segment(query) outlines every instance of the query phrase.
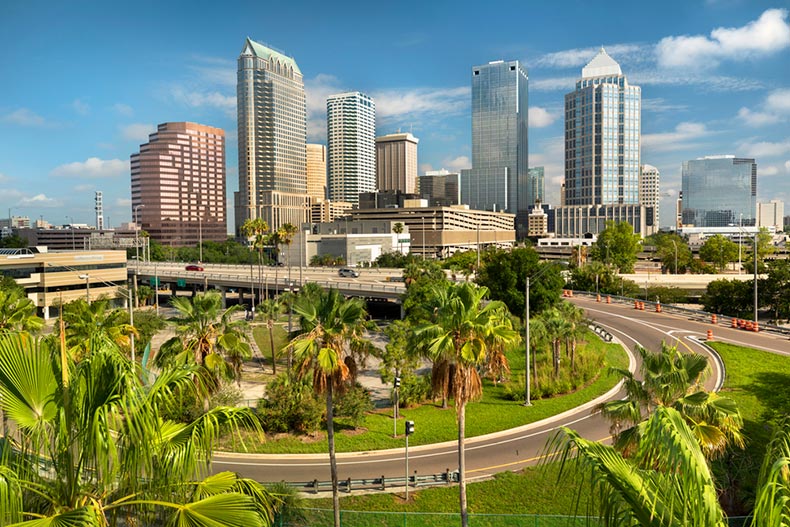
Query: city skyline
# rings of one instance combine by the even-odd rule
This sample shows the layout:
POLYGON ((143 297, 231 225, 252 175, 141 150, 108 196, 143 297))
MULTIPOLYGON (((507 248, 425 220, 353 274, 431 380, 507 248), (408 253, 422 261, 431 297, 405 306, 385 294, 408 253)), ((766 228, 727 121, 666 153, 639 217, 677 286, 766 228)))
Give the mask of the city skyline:
MULTIPOLYGON (((557 206, 563 165, 563 95, 572 89, 579 70, 603 45, 636 85, 642 86, 642 162, 658 167, 662 175, 662 208, 671 211, 680 186, 681 161, 720 153, 756 158, 758 165, 758 200, 790 199, 790 29, 786 5, 775 2, 704 1, 657 6, 608 5, 602 9, 579 1, 572 6, 527 6, 501 1, 489 9, 508 9, 524 20, 530 31, 506 33, 480 23, 470 5, 440 3, 421 10, 415 19, 409 11, 388 16, 388 25, 373 24, 377 11, 333 13, 328 6, 305 15, 300 4, 227 10, 210 4, 188 13, 177 3, 167 5, 154 21, 146 16, 145 2, 137 10, 122 13, 114 6, 91 2, 69 7, 48 3, 4 5, 0 10, 0 42, 4 47, 0 68, 11 80, 0 87, 0 187, 0 210, 36 218, 41 214, 54 224, 67 223, 67 215, 82 223, 93 223, 93 191, 103 190, 105 217, 113 227, 131 219, 128 160, 160 122, 193 121, 227 130, 228 207, 237 184, 235 61, 244 37, 264 41, 294 57, 305 74, 308 142, 325 142, 325 99, 330 94, 354 89, 368 93, 378 102, 377 135, 409 130, 420 138, 420 171, 444 168, 454 171, 471 166, 471 99, 468 75, 471 66, 497 60, 520 60, 530 76, 530 166, 546 166, 546 199, 557 206), (300 31, 262 23, 265 17, 287 19, 300 16, 300 31), (592 22, 610 20, 615 11, 619 24, 603 38, 592 22), (435 27, 453 27, 464 39, 436 39, 435 27)), ((662 215, 663 225, 671 224, 671 215, 662 215)))

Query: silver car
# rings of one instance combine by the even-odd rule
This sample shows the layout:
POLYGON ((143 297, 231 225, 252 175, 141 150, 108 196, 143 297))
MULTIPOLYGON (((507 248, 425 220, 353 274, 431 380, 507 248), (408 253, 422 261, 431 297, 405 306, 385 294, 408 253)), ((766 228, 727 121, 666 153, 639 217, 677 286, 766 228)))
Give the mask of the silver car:
POLYGON ((359 277, 359 272, 349 268, 342 268, 340 269, 339 269, 338 273, 340 277, 346 277, 355 278, 359 277))

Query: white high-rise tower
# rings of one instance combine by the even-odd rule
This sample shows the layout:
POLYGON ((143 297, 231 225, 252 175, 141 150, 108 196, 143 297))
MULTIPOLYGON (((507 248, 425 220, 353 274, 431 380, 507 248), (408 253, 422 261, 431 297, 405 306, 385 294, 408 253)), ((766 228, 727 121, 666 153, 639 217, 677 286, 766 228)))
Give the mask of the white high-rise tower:
POLYGON ((327 135, 328 183, 330 200, 337 202, 347 202, 357 205, 359 201, 359 193, 376 191, 375 101, 370 97, 360 92, 350 92, 330 96, 327 100, 327 135))

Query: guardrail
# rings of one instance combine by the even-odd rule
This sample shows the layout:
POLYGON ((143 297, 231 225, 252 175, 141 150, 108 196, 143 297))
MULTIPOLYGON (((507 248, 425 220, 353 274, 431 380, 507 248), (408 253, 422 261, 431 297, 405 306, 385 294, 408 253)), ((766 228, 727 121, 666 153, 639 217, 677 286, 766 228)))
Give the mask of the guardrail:
MULTIPOLYGON (((748 325, 742 323, 742 319, 738 318, 680 306, 673 304, 669 304, 616 295, 597 294, 594 292, 573 290, 573 294, 591 297, 607 303, 611 302, 628 304, 641 303, 645 310, 677 314, 699 322, 709 323, 713 325, 744 329, 748 329, 748 325)), ((751 329, 755 331, 764 331, 790 337, 790 328, 760 322, 757 329, 751 329)))
MULTIPOLYGON (((385 490, 389 488, 403 488, 406 484, 406 477, 386 477, 382 475, 376 478, 356 479, 349 478, 339 481, 339 490, 349 493, 355 490, 385 490)), ((448 485, 459 481, 459 471, 452 471, 448 468, 444 473, 436 474, 418 475, 416 470, 408 479, 408 486, 414 488, 443 485, 448 485)), ((332 487, 331 481, 320 481, 316 480, 306 482, 284 482, 289 486, 304 492, 318 493, 331 491, 332 487)))

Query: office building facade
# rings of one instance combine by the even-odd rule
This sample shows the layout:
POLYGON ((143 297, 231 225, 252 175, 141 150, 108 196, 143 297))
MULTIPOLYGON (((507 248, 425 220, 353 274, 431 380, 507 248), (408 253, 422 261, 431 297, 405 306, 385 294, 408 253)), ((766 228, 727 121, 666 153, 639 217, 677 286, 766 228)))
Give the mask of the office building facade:
POLYGON ((653 209, 653 215, 655 224, 660 226, 659 215, 660 189, 660 172, 655 166, 644 164, 640 166, 639 187, 639 202, 646 207, 653 209))
POLYGON ((545 200, 545 171, 543 166, 536 167, 528 168, 528 181, 527 192, 528 208, 539 202, 544 204, 545 200))
POLYGON ((166 246, 196 246, 201 240, 223 242, 227 237, 226 190, 225 134, 222 129, 189 122, 161 123, 154 134, 150 134, 148 142, 140 146, 140 152, 131 155, 131 179, 132 219, 155 240, 166 246))
POLYGON ((392 190, 400 191, 404 193, 413 194, 417 192, 418 163, 418 139, 409 133, 395 133, 376 138, 376 167, 377 189, 381 191, 392 190))
POLYGON ((460 176, 458 173, 452 173, 444 169, 436 171, 427 171, 424 175, 419 178, 419 196, 427 201, 429 206, 451 206, 460 204, 460 186, 459 182, 460 176))
POLYGON ((774 228, 776 232, 784 230, 784 210, 785 212, 784 202, 780 200, 770 200, 770 202, 760 203, 757 204, 757 209, 758 227, 774 228))
POLYGON ((369 96, 359 92, 349 92, 330 96, 327 100, 328 183, 330 200, 358 204, 359 193, 376 191, 375 108, 375 101, 369 96))
POLYGON ((600 233, 608 218, 631 223, 635 232, 644 236, 653 232, 657 227, 652 218, 652 209, 648 210, 639 201, 639 192, 641 121, 641 87, 629 84, 619 65, 602 49, 582 70, 582 77, 576 83, 575 90, 565 95, 565 178, 563 186, 562 206, 557 209, 556 227, 558 236, 575 236, 600 233), (576 207, 580 210, 562 210, 576 207))
POLYGON ((306 147, 307 162, 306 166, 307 178, 307 192, 314 204, 318 200, 322 200, 326 199, 327 166, 327 150, 325 145, 319 144, 307 144, 306 147))
POLYGON ((474 209, 493 211, 502 211, 516 215, 516 222, 519 233, 526 235, 528 198, 528 72, 516 61, 497 61, 472 67, 472 168, 461 171, 461 201, 474 209))
POLYGON ((754 226, 756 222, 757 164, 753 158, 737 158, 731 154, 721 156, 710 156, 682 162, 682 222, 684 226, 707 227, 721 227, 732 225, 754 226))
POLYGON ((276 229, 286 223, 300 225, 307 217, 309 205, 306 168, 306 108, 303 75, 294 59, 248 38, 238 59, 237 83, 239 174, 239 191, 234 195, 236 236, 241 237, 241 227, 247 219, 263 218, 272 229, 276 229))

